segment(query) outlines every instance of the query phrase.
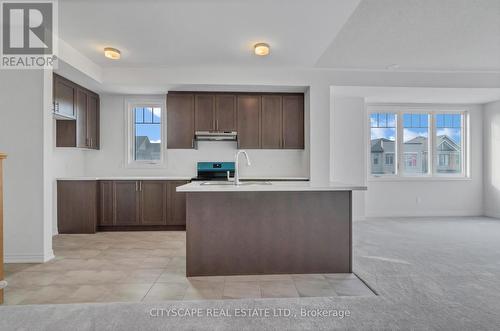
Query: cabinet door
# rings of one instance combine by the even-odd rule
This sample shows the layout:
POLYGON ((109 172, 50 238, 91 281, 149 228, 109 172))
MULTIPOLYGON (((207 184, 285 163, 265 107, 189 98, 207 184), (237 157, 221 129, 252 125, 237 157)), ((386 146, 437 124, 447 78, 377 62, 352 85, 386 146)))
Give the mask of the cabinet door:
POLYGON ((262 95, 262 113, 261 130, 262 148, 267 149, 278 149, 282 147, 282 97, 279 95, 262 95))
POLYGON ((114 198, 114 225, 139 225, 139 195, 138 193, 139 185, 138 181, 114 181, 114 188, 115 193, 114 198))
POLYGON ((92 94, 88 94, 87 103, 87 141, 90 148, 95 149, 99 149, 99 100, 98 96, 92 94))
POLYGON ((195 131, 210 131, 215 129, 215 95, 199 94, 201 95, 195 95, 195 131))
POLYGON ((164 225, 166 222, 166 198, 167 194, 166 189, 166 182, 162 181, 151 181, 140 181, 139 188, 141 199, 141 224, 146 225, 164 225))
POLYGON ((194 94, 167 94, 167 148, 174 149, 189 149, 194 148, 193 144, 194 134, 194 94))
POLYGON ((168 203, 167 207, 169 212, 169 215, 167 223, 169 225, 186 225, 186 194, 182 192, 176 192, 176 187, 183 185, 187 183, 186 181, 168 181, 168 203))
POLYGON ((87 93, 83 90, 77 89, 76 101, 77 117, 76 123, 76 127, 77 147, 84 148, 89 147, 89 141, 87 129, 87 123, 88 119, 87 115, 88 103, 87 93))
POLYGON ((54 80, 54 107, 56 112, 62 115, 72 117, 76 117, 75 104, 75 90, 74 85, 59 77, 55 75, 54 80))
POLYGON ((243 149, 246 148, 253 149, 251 148, 257 149, 261 147, 260 136, 261 97, 252 95, 239 95, 237 103, 237 127, 239 148, 243 149))
POLYGON ((232 95, 226 95, 222 94, 216 96, 216 115, 215 119, 216 125, 216 130, 225 131, 236 131, 236 96, 232 95))
POLYGON ((304 102, 303 95, 291 95, 289 96, 283 96, 283 148, 288 149, 304 149, 304 102))
POLYGON ((96 181, 88 180, 90 181, 57 181, 57 213, 58 231, 60 234, 75 233, 95 233, 97 220, 98 216, 97 211, 97 185, 96 181))
POLYGON ((100 181, 99 188, 99 202, 100 200, 99 209, 99 220, 98 225, 114 225, 114 219, 113 217, 114 213, 114 200, 113 181, 100 181))

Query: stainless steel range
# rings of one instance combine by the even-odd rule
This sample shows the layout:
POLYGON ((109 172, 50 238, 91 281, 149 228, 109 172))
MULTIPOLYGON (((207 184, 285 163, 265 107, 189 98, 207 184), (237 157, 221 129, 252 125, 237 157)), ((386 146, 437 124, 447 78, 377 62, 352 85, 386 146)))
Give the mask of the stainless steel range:
POLYGON ((230 178, 233 179, 235 172, 235 162, 197 162, 197 176, 191 179, 195 181, 197 180, 204 181, 226 181, 230 178))

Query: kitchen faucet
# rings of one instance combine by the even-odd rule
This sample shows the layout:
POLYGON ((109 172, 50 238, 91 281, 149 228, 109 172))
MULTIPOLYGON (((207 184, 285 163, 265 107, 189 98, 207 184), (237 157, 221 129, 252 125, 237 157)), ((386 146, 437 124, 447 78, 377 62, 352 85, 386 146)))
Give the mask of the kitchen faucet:
POLYGON ((251 165, 250 159, 246 151, 244 150, 238 150, 235 156, 235 166, 234 181, 235 185, 240 185, 241 183, 239 173, 239 156, 240 154, 244 154, 246 158, 247 163, 247 167, 251 165))

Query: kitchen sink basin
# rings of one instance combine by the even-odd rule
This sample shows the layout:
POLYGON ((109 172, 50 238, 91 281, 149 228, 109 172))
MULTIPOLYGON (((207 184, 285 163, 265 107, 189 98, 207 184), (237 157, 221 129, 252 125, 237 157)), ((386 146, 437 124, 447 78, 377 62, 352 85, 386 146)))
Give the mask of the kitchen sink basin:
MULTIPOLYGON (((244 181, 239 184, 243 186, 250 185, 272 185, 272 183, 267 181, 244 181)), ((209 181, 205 182, 203 182, 199 185, 235 185, 234 182, 222 181, 209 181)))
POLYGON ((199 185, 234 185, 234 183, 233 182, 221 181, 206 181, 208 182, 203 182, 199 185))

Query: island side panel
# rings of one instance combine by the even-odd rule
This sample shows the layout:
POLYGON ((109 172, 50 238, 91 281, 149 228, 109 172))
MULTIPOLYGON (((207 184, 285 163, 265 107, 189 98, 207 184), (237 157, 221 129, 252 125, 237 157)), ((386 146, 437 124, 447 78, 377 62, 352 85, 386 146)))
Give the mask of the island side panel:
POLYGON ((302 192, 187 192, 187 276, 302 273, 351 273, 351 191, 302 192))

